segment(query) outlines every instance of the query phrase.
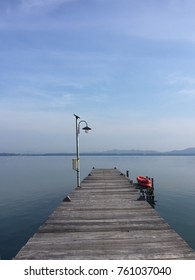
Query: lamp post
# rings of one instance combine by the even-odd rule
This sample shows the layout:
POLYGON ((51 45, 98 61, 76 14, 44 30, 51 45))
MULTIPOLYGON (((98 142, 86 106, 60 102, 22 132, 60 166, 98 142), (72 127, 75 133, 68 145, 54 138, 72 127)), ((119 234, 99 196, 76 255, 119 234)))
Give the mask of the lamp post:
POLYGON ((80 187, 80 166, 79 149, 79 139, 80 129, 80 125, 81 123, 85 123, 85 127, 82 128, 87 134, 90 129, 91 131, 91 128, 90 128, 85 120, 80 120, 79 122, 80 117, 74 114, 76 121, 76 163, 73 159, 73 166, 75 167, 72 167, 76 170, 77 174, 77 187, 80 187))

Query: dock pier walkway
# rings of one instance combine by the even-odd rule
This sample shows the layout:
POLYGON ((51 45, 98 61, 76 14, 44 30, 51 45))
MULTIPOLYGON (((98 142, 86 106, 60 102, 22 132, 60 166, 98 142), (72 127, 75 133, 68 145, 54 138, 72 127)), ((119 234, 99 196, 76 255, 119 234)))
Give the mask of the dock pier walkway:
POLYGON ((117 169, 93 169, 89 175, 83 180, 80 187, 75 189, 59 206, 48 218, 45 222, 34 235, 18 253, 14 259, 23 259, 29 260, 36 259, 61 260, 65 259, 70 260, 93 260, 97 259, 104 260, 135 260, 142 259, 146 260, 155 259, 195 259, 195 252, 166 222, 150 205, 147 201, 138 200, 140 193, 124 174, 117 169))

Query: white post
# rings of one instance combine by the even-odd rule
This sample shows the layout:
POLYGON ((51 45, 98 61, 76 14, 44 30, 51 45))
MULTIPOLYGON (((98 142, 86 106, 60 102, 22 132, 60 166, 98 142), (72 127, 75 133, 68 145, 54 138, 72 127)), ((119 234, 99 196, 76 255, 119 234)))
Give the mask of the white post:
POLYGON ((77 175, 77 187, 80 187, 80 165, 79 148, 79 141, 80 127, 80 123, 83 122, 87 125, 82 129, 86 131, 84 132, 87 132, 92 129, 89 127, 88 126, 86 121, 82 120, 78 123, 78 119, 80 119, 80 117, 74 114, 74 115, 76 119, 76 157, 77 165, 76 163, 77 169, 76 167, 77 175))
POLYGON ((76 167, 77 177, 77 187, 80 187, 80 172, 79 157, 79 133, 78 120, 80 117, 76 115, 74 115, 76 119, 76 159, 77 163, 76 165, 77 169, 76 167))

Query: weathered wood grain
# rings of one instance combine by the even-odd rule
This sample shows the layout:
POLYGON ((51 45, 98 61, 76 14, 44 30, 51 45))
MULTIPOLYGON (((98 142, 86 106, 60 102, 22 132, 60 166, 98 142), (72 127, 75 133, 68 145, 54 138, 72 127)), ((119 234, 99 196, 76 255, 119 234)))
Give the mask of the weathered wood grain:
POLYGON ((69 194, 71 202, 62 202, 56 210, 49 216, 47 220, 21 250, 14 259, 67 259, 71 260, 78 259, 179 259, 195 259, 195 253, 189 246, 164 220, 147 202, 138 200, 140 193, 121 172, 116 169, 93 169, 89 175, 81 182, 81 188, 76 188, 75 191, 69 194))

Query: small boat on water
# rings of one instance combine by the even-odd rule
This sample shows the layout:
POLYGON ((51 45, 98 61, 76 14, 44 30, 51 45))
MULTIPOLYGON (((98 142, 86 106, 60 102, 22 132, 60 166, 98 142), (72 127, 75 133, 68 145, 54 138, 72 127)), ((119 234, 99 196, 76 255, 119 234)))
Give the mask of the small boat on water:
POLYGON ((138 184, 143 187, 152 187, 152 182, 150 178, 142 176, 138 176, 137 179, 138 184))

